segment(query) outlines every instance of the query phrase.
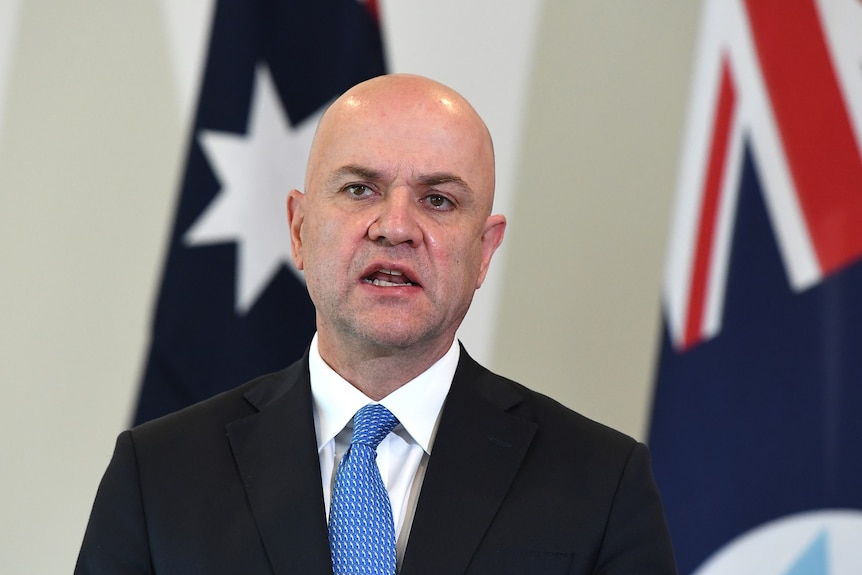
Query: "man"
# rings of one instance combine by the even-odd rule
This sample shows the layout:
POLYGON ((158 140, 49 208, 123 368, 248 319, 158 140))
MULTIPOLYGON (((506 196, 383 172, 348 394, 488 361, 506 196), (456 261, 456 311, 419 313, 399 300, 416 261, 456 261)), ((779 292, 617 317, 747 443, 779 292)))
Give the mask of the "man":
POLYGON ((494 186, 494 158, 490 134, 479 116, 457 92, 425 78, 392 74, 361 83, 340 97, 323 116, 310 153, 304 193, 290 191, 287 207, 295 264, 304 271, 316 312, 318 330, 305 357, 283 371, 260 378, 210 400, 122 434, 98 493, 78 563, 77 574, 330 573, 340 553, 335 519, 342 517, 339 462, 352 459, 353 414, 368 404, 382 404, 400 423, 377 446, 377 463, 386 489, 389 531, 395 530, 391 564, 402 574, 675 574, 671 548, 645 447, 476 364, 454 338, 505 231, 505 217, 491 214, 494 186))

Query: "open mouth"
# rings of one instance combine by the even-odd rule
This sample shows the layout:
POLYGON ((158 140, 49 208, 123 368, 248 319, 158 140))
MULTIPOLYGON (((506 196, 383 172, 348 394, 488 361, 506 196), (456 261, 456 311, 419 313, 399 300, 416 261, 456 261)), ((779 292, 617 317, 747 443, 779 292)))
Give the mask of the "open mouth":
POLYGON ((418 285, 405 276, 403 273, 397 270, 384 269, 380 269, 363 278, 363 282, 377 286, 386 287, 405 287, 418 285))

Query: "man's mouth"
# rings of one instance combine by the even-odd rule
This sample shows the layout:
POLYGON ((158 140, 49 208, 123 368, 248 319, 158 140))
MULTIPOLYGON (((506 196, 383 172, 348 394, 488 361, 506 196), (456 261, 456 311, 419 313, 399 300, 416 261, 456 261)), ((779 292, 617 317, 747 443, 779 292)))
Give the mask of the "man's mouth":
POLYGON ((363 278, 363 282, 377 286, 386 287, 404 287, 417 285, 411 281, 400 271, 387 269, 380 269, 363 278))

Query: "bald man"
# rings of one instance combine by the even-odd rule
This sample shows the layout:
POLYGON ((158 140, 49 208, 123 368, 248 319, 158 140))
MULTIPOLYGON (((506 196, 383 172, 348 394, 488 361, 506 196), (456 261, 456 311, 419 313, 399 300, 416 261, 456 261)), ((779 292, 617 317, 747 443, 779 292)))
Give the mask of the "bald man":
POLYGON ((452 89, 423 77, 391 74, 359 84, 337 99, 322 117, 309 157, 304 193, 293 189, 287 197, 287 212, 295 265, 304 272, 316 313, 317 331, 304 358, 280 372, 260 377, 212 399, 121 434, 96 498, 75 573, 84 574, 332 574, 336 545, 330 546, 329 521, 339 464, 349 452, 355 413, 368 404, 383 405, 398 421, 377 448, 377 466, 385 488, 395 542, 393 564, 402 575, 487 574, 675 574, 674 560, 646 447, 476 364, 454 337, 505 233, 505 217, 491 214, 494 192, 494 156, 490 132, 470 104, 452 89))

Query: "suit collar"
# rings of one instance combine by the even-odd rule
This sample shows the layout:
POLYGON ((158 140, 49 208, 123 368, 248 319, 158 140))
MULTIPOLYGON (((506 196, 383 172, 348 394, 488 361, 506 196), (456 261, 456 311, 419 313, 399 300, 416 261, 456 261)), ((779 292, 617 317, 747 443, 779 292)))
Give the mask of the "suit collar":
MULTIPOLYGON (((443 411, 413 522, 401 574, 415 575, 465 572, 518 471, 538 426, 532 422, 515 416, 509 412, 523 400, 522 391, 477 364, 462 348, 460 361, 443 411)), ((228 438, 256 521, 275 573, 332 573, 320 474, 308 471, 319 469, 312 410, 312 401, 307 356, 282 372, 264 378, 244 395, 257 412, 227 425, 228 438)))
MULTIPOLYGON (((430 454, 433 437, 445 399, 448 394, 460 356, 460 346, 454 341, 449 350, 429 368, 382 399, 380 403, 389 409, 397 418, 410 437, 430 454)), ((316 336, 312 340, 308 354, 317 438, 317 446, 319 451, 349 424, 357 410, 373 401, 334 371, 322 358, 317 348, 316 336)))
POLYGON ((307 356, 278 374, 263 378, 244 395, 246 399, 258 412, 227 425, 227 434, 253 514, 275 573, 332 573, 320 474, 309 471, 319 468, 312 411, 307 356))
POLYGON ((414 575, 465 572, 513 481, 537 429, 536 423, 512 415, 509 411, 523 400, 522 391, 480 366, 462 350, 461 360, 445 405, 414 518, 402 569, 402 575, 414 575))

